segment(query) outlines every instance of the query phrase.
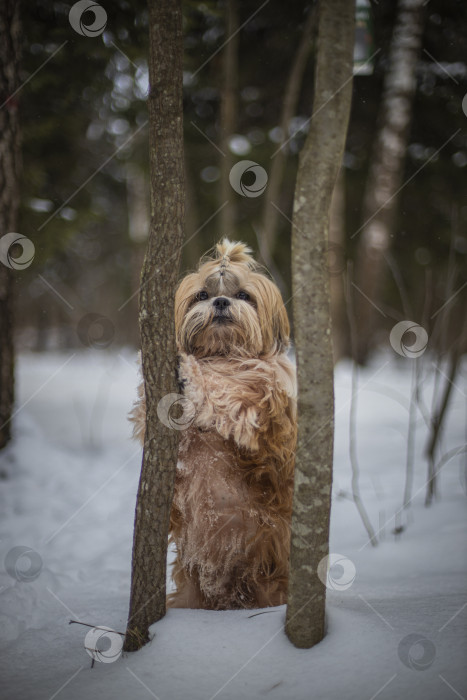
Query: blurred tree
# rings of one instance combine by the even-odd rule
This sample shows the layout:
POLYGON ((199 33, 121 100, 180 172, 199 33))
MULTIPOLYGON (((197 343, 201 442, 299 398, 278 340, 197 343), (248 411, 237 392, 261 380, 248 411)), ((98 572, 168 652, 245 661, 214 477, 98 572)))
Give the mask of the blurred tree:
POLYGON ((179 433, 168 427, 158 418, 158 405, 163 397, 176 393, 176 349, 174 316, 175 296, 184 230, 184 197, 183 117, 182 82, 183 46, 181 0, 149 0, 149 92, 148 101, 150 132, 151 226, 141 279, 140 306, 139 316, 142 345, 142 363, 146 404, 146 425, 142 468, 136 506, 130 610, 125 641, 126 651, 137 650, 148 641, 149 627, 166 613, 166 567, 169 521, 173 494, 179 433))
POLYGON ((345 200, 345 180, 343 167, 341 167, 333 193, 329 215, 328 256, 328 262, 332 326, 333 359, 335 364, 349 353, 348 336, 348 326, 346 316, 346 306, 344 286, 345 248, 346 243, 345 200))
POLYGON ((284 174, 286 157, 289 150, 288 145, 290 138, 295 134, 290 133, 294 117, 297 111, 304 72, 312 45, 312 40, 317 18, 316 5, 312 8, 308 8, 308 12, 286 84, 283 103, 280 116, 279 129, 281 141, 280 145, 271 157, 271 165, 269 174, 267 196, 264 203, 262 221, 262 230, 261 235, 266 265, 270 265, 276 245, 277 232, 280 213, 275 204, 278 200, 284 174))
MULTIPOLYGON (((139 343, 135 328, 137 283, 130 262, 143 244, 128 235, 129 203, 137 186, 149 197, 146 135, 147 53, 147 10, 144 0, 118 0, 106 5, 109 20, 101 37, 81 37, 71 28, 68 17, 70 6, 58 1, 37 0, 25 7, 22 17, 25 39, 20 80, 26 84, 16 96, 20 106, 24 162, 19 230, 32 239, 37 249, 34 264, 15 278, 19 346, 44 348, 79 344, 75 326, 82 313, 95 310, 110 317, 116 326, 115 344, 139 343), (43 277, 75 308, 72 312, 40 277, 43 277), (134 164, 137 175, 128 177, 127 164, 134 164)), ((430 0, 425 9, 427 16, 421 54, 416 65, 416 89, 404 163, 403 182, 409 182, 399 193, 390 248, 417 315, 423 307, 428 284, 434 312, 445 301, 447 261, 450 247, 450 213, 454 204, 460 208, 460 232, 455 241, 455 263, 461 277, 467 270, 467 244, 465 240, 467 148, 462 100, 467 90, 467 4, 456 0, 430 0)), ((278 278, 287 300, 290 296, 290 223, 298 155, 306 137, 312 97, 313 55, 302 62, 303 76, 298 92, 288 90, 300 46, 305 45, 306 25, 317 2, 287 3, 273 0, 253 8, 244 0, 236 0, 238 19, 237 79, 235 129, 226 153, 234 162, 247 158, 263 166, 268 174, 268 186, 262 196, 253 199, 230 192, 235 208, 235 236, 260 249, 264 261, 278 278), (268 259, 265 242, 265 205, 276 218, 276 245, 268 259), (276 159, 284 169, 277 192, 276 159), (271 159, 285 138, 291 137, 286 148, 271 159), (296 104, 292 107, 287 95, 294 93, 296 104)), ((188 189, 186 238, 183 253, 183 266, 190 268, 221 235, 220 186, 221 109, 225 44, 228 31, 225 0, 185 1, 183 5, 185 152, 188 189)), ((351 118, 343 166, 345 239, 341 257, 355 258, 359 236, 352 237, 365 219, 362 210, 363 194, 378 128, 377 123, 397 6, 392 0, 371 3, 376 57, 374 74, 355 77, 351 118)), ((374 343, 387 343, 389 324, 401 315, 398 287, 389 275, 381 283, 381 307, 387 316, 374 318, 374 343)))
POLYGON ((379 127, 368 172, 362 212, 363 218, 357 256, 355 285, 360 293, 356 296, 355 310, 357 326, 357 361, 365 364, 371 346, 372 322, 380 299, 385 271, 385 256, 389 251, 396 221, 395 214, 398 203, 398 193, 403 181, 405 156, 408 142, 413 100, 416 87, 416 69, 421 47, 426 0, 399 0, 397 17, 392 37, 380 108, 379 127))
POLYGON ((71 6, 39 0, 27 8, 23 18, 25 30, 24 59, 25 74, 34 76, 19 93, 24 137, 25 166, 22 181, 21 228, 36 244, 35 262, 24 276, 26 284, 22 287, 20 299, 22 325, 29 328, 27 343, 44 349, 58 342, 62 347, 79 343, 76 329, 78 321, 88 311, 97 311, 112 318, 117 328, 117 340, 121 343, 138 338, 132 319, 137 317, 136 303, 119 308, 134 292, 131 251, 140 244, 134 241, 134 213, 130 211, 134 186, 143 181, 143 192, 148 198, 146 130, 147 36, 147 10, 142 0, 136 0, 131 9, 123 0, 113 3, 109 11, 105 32, 95 37, 81 36, 71 27, 68 15, 71 6), (136 162, 135 177, 129 181, 127 163, 136 162), (134 335, 127 336, 129 327, 134 335))
POLYGON ((347 0, 330 0, 320 4, 318 26, 313 113, 308 137, 300 156, 295 195, 292 234, 292 275, 294 303, 294 318, 298 387, 298 427, 291 536, 289 587, 286 618, 286 633, 295 646, 308 648, 321 641, 324 635, 325 607, 325 584, 319 576, 319 565, 328 554, 332 475, 334 421, 333 366, 328 270, 327 265, 329 212, 333 192, 344 150, 351 103, 354 35, 354 3, 347 0))
POLYGON ((235 225, 235 202, 229 176, 233 163, 232 153, 230 149, 230 141, 236 129, 236 123, 238 108, 238 48, 239 42, 238 31, 238 13, 237 0, 227 0, 225 9, 226 17, 226 31, 227 37, 223 53, 223 75, 221 91, 220 116, 221 149, 220 158, 220 205, 228 204, 221 209, 221 226, 222 234, 232 239, 235 235, 234 229, 235 225))
POLYGON ((18 119, 18 105, 16 94, 20 87, 19 70, 21 51, 20 3, 13 0, 4 0, 0 5, 0 251, 1 255, 0 266, 0 448, 4 448, 11 436, 11 421, 14 397, 13 280, 14 269, 9 264, 9 256, 16 257, 13 245, 3 237, 18 230, 20 154, 20 135, 18 119))

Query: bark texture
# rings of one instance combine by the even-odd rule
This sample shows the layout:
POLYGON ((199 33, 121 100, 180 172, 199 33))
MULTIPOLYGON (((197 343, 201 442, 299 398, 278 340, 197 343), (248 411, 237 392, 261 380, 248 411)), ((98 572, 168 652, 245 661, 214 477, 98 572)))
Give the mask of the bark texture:
POLYGON ((421 48, 425 0, 399 0, 397 16, 390 47, 388 66, 385 78, 377 136, 364 197, 363 216, 364 223, 359 233, 360 239, 357 257, 356 284, 361 293, 356 297, 356 313, 358 332, 357 360, 363 364, 367 359, 370 347, 375 307, 367 299, 377 305, 385 271, 384 257, 389 249, 394 228, 398 200, 397 193, 402 184, 405 158, 412 112, 412 106, 416 85, 416 67, 421 48))
POLYGON ((179 434, 158 420, 157 407, 160 399, 167 394, 177 392, 176 373, 176 349, 174 325, 174 301, 183 236, 184 206, 183 118, 182 105, 182 17, 180 0, 148 0, 150 45, 149 68, 150 87, 148 100, 150 132, 151 223, 147 249, 142 272, 139 315, 142 349, 142 363, 146 400, 146 436, 144 444, 143 462, 136 507, 130 609, 124 648, 128 651, 139 649, 148 639, 148 627, 166 614, 166 565, 169 519, 173 493, 179 434))
MULTIPOLYGON (((18 118, 18 101, 14 94, 19 86, 19 71, 21 48, 20 2, 13 0, 3 0, 0 4, 0 105, 4 105, 0 108, 0 238, 9 232, 17 232, 19 198, 20 150, 20 136, 18 118)), ((14 353, 13 330, 13 275, 18 273, 0 262, 0 448, 5 447, 11 436, 11 420, 14 398, 14 353)))
POLYGON ((347 0, 329 0, 320 4, 315 72, 315 99, 309 135, 300 156, 293 215, 292 252, 293 307, 298 381, 298 430, 292 522, 289 591, 286 620, 286 634, 297 647, 308 648, 321 641, 324 635, 325 611, 325 587, 317 575, 318 564, 328 553, 334 422, 333 367, 327 251, 327 234, 330 203, 344 148, 350 109, 352 89, 352 62, 354 38, 354 3, 347 0))

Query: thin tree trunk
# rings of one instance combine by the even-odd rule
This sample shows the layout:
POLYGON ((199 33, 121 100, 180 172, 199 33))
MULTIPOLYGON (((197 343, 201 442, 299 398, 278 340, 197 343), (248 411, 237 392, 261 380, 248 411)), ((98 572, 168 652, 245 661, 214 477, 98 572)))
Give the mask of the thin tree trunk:
POLYGON ((345 216, 345 184, 344 169, 341 167, 334 189, 331 203, 329 223, 328 265, 330 278, 330 288, 333 352, 334 364, 349 353, 349 330, 346 315, 346 306, 344 284, 345 256, 345 235, 346 231, 345 216))
POLYGON ((282 132, 282 145, 273 156, 271 160, 272 164, 269 172, 267 194, 264 205, 262 224, 262 244, 266 251, 266 256, 273 257, 276 245, 279 210, 271 204, 280 200, 280 193, 288 150, 286 143, 289 137, 288 132, 291 120, 296 113, 303 77, 312 43, 313 32, 317 19, 317 13, 314 6, 309 11, 303 30, 300 42, 297 49, 286 85, 279 125, 282 132))
POLYGON ((186 229, 184 249, 184 260, 188 269, 194 269, 199 261, 204 251, 200 240, 200 236, 196 233, 199 229, 200 223, 200 213, 193 180, 194 180, 192 171, 186 158, 185 159, 185 228, 186 229))
POLYGON ((370 350, 374 310, 368 299, 377 305, 385 271, 384 256, 389 249, 394 226, 398 200, 397 193, 402 183, 413 101, 416 85, 416 67, 421 47, 425 0, 399 0, 397 16, 390 47, 388 66, 385 78, 379 122, 380 126, 369 170, 363 208, 363 224, 358 233, 360 239, 357 257, 356 284, 362 293, 357 300, 356 312, 359 342, 357 360, 365 364, 370 350))
POLYGON ((294 204, 292 239, 292 280, 294 300, 294 320, 298 383, 298 436, 292 521, 289 590, 286 620, 286 633, 295 646, 307 648, 321 641, 324 635, 325 609, 325 587, 317 575, 318 564, 329 553, 329 529, 332 473, 334 409, 333 390, 333 368, 327 250, 328 218, 332 195, 343 153, 350 110, 352 87, 352 63, 354 39, 354 3, 347 0, 329 0, 320 4, 315 75, 315 99, 310 131, 300 157, 294 204))
POLYGON ((139 317, 142 346, 142 362, 146 399, 146 431, 142 469, 137 498, 133 552, 130 610, 124 647, 128 651, 139 649, 149 638, 148 628, 166 613, 166 567, 169 520, 173 493, 178 443, 178 431, 167 428, 157 417, 157 406, 163 396, 176 392, 176 350, 174 320, 174 300, 183 236, 184 208, 184 182, 182 88, 182 16, 180 0, 149 0, 149 72, 150 88, 148 102, 150 126, 150 144, 151 223, 147 249, 143 267, 139 317))
POLYGON ((409 508, 412 498, 412 490, 414 474, 415 441, 416 433, 417 405, 417 398, 419 390, 419 384, 420 366, 418 357, 413 359, 411 391, 409 408, 407 442, 406 457, 405 480, 402 506, 405 510, 409 508))
POLYGON ((349 456, 351 465, 352 475, 351 487, 352 489, 352 497, 367 533, 372 546, 376 546, 378 541, 360 494, 359 481, 359 475, 360 473, 357 454, 357 432, 356 428, 358 387, 358 365, 355 358, 357 339, 353 298, 353 291, 351 287, 353 274, 352 264, 349 261, 347 272, 346 297, 350 334, 352 357, 353 364, 352 371, 351 399, 349 419, 349 456))
POLYGON ((459 368, 460 361, 467 337, 467 322, 464 321, 463 330, 459 338, 452 348, 449 355, 449 370, 446 377, 439 403, 431 419, 431 431, 426 450, 426 454, 428 461, 428 478, 425 505, 430 506, 436 494, 436 479, 435 456, 436 451, 440 438, 443 425, 447 412, 453 387, 455 387, 455 383, 459 368))
MULTIPOLYGON (((18 118, 18 102, 14 94, 19 86, 19 69, 21 49, 20 3, 15 0, 4 0, 0 4, 0 104, 4 106, 0 110, 0 246, 2 245, 1 237, 8 233, 17 232, 19 197, 20 151, 20 138, 18 118)), ((13 275, 18 273, 0 261, 0 448, 5 447, 11 436, 11 419, 14 399, 13 275)))
MULTIPOLYGON (((426 449, 426 454, 428 462, 428 478, 425 505, 429 506, 436 495, 437 485, 437 478, 435 460, 435 455, 442 431, 442 427, 446 416, 452 390, 458 373, 460 361, 467 341, 467 321, 461 313, 464 307, 462 298, 447 305, 436 319, 431 336, 431 342, 437 350, 437 356, 440 363, 445 354, 448 354, 449 369, 448 376, 442 389, 442 395, 438 401, 438 390, 441 384, 441 372, 436 372, 433 394, 431 415, 429 423, 430 427, 430 435, 426 449), (460 312, 458 317, 463 319, 460 335, 453 344, 450 329, 452 317, 456 318, 456 311, 460 306, 460 312)), ((452 214, 451 239, 446 276, 446 284, 444 294, 445 299, 451 299, 456 283, 455 248, 455 240, 461 235, 458 210, 454 210, 452 214)))
POLYGON ((220 120, 221 136, 221 150, 225 153, 221 157, 220 177, 221 199, 221 204, 228 201, 228 205, 221 210, 221 230, 225 236, 232 237, 234 231, 235 219, 234 195, 229 180, 229 174, 233 164, 233 160, 229 145, 230 139, 235 130, 237 110, 238 72, 238 43, 239 39, 238 26, 238 10, 236 0, 227 0, 226 11, 226 37, 232 37, 225 45, 223 60, 223 81, 221 95, 221 116, 220 120))
MULTIPOLYGON (((406 449, 405 481, 402 505, 402 510, 407 511, 411 505, 414 469, 417 417, 418 398, 420 394, 420 358, 413 358, 411 389, 408 416, 407 444, 406 449)), ((404 315, 406 319, 410 319, 414 317, 409 297, 403 279, 401 272, 394 257, 389 253, 384 256, 387 264, 391 272, 399 292, 401 300, 404 315)))

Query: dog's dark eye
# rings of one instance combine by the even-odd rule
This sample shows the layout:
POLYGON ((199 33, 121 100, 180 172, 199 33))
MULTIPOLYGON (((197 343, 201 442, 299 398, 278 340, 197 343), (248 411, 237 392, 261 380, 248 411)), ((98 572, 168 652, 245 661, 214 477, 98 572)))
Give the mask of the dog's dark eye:
POLYGON ((241 300, 248 301, 250 300, 250 295, 244 291, 241 291, 237 293, 236 297, 241 300))
POLYGON ((208 299, 209 294, 205 291, 200 291, 196 296, 196 300, 199 301, 205 300, 208 299))

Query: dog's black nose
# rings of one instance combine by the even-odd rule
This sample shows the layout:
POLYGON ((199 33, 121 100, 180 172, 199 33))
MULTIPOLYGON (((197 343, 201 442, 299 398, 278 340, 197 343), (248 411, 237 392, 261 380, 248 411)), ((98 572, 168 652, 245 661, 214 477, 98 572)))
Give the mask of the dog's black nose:
POLYGON ((230 306, 230 302, 228 298, 224 297, 218 297, 214 299, 213 304, 213 305, 216 309, 221 310, 226 308, 230 306))

